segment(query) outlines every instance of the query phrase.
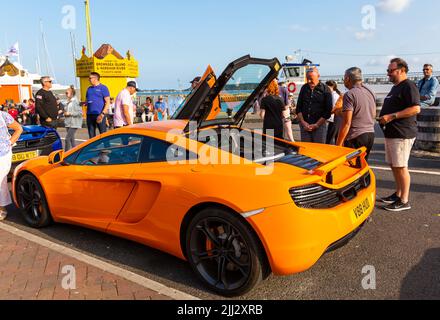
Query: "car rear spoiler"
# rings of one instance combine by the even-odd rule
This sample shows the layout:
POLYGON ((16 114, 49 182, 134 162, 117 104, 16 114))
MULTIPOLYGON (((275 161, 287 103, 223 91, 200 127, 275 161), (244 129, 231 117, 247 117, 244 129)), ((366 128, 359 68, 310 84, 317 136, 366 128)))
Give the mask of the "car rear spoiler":
POLYGON ((333 184, 333 178, 332 171, 338 167, 354 160, 356 160, 356 162, 350 165, 356 168, 361 169, 363 168, 362 163, 362 159, 365 159, 367 148, 363 147, 351 153, 338 158, 319 167, 309 172, 311 175, 315 175, 320 176, 324 179, 325 177, 325 182, 329 184, 333 184))

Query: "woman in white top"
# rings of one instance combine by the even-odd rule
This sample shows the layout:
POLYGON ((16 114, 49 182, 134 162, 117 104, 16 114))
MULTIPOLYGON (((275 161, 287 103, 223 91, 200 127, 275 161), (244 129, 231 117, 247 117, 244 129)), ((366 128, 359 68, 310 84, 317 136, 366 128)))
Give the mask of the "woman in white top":
POLYGON ((83 124, 83 114, 82 109, 78 100, 76 97, 76 92, 73 86, 71 86, 66 93, 68 99, 68 103, 64 114, 65 118, 65 125, 67 132, 66 140, 65 145, 65 150, 67 151, 75 147, 76 147, 75 135, 78 129, 81 129, 83 124))
POLYGON ((328 122, 328 131, 327 133, 326 144, 331 145, 336 145, 340 127, 342 119, 338 116, 337 111, 340 106, 338 104, 340 101, 342 94, 339 90, 336 81, 329 81, 325 83, 330 89, 332 94, 333 100, 333 106, 332 115, 328 122))
POLYGON ((8 186, 8 175, 11 169, 12 159, 12 148, 18 140, 22 134, 23 130, 19 123, 14 120, 7 112, 0 111, 0 222, 6 218, 7 214, 5 207, 12 203, 8 186), (8 133, 11 128, 14 132, 12 136, 8 133))

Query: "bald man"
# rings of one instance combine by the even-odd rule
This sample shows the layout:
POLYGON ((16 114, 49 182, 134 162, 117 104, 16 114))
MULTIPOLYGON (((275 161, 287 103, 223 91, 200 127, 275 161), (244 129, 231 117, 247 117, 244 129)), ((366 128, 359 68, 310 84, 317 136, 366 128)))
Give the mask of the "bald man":
POLYGON ((325 144, 327 132, 327 120, 331 117, 333 106, 333 99, 331 91, 325 84, 320 81, 320 75, 317 68, 311 68, 306 72, 307 82, 302 88, 298 97, 297 110, 296 110, 300 124, 302 142, 308 142, 325 144))

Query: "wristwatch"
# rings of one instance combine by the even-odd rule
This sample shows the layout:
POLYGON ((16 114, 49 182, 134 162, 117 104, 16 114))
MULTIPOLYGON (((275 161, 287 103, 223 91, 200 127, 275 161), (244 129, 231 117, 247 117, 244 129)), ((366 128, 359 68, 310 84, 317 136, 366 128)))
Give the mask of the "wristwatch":
POLYGON ((397 113, 396 113, 392 114, 393 121, 394 120, 398 119, 398 117, 397 113))

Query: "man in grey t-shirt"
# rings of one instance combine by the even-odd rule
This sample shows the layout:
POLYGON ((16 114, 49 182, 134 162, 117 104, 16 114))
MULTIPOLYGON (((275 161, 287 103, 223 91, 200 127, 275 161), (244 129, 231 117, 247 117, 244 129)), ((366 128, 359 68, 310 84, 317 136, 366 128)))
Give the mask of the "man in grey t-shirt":
POLYGON ((363 147, 367 147, 367 161, 373 147, 375 138, 376 106, 376 98, 373 92, 363 84, 362 69, 355 67, 347 70, 344 79, 344 83, 349 91, 344 95, 343 112, 343 119, 337 145, 357 149, 363 147))

